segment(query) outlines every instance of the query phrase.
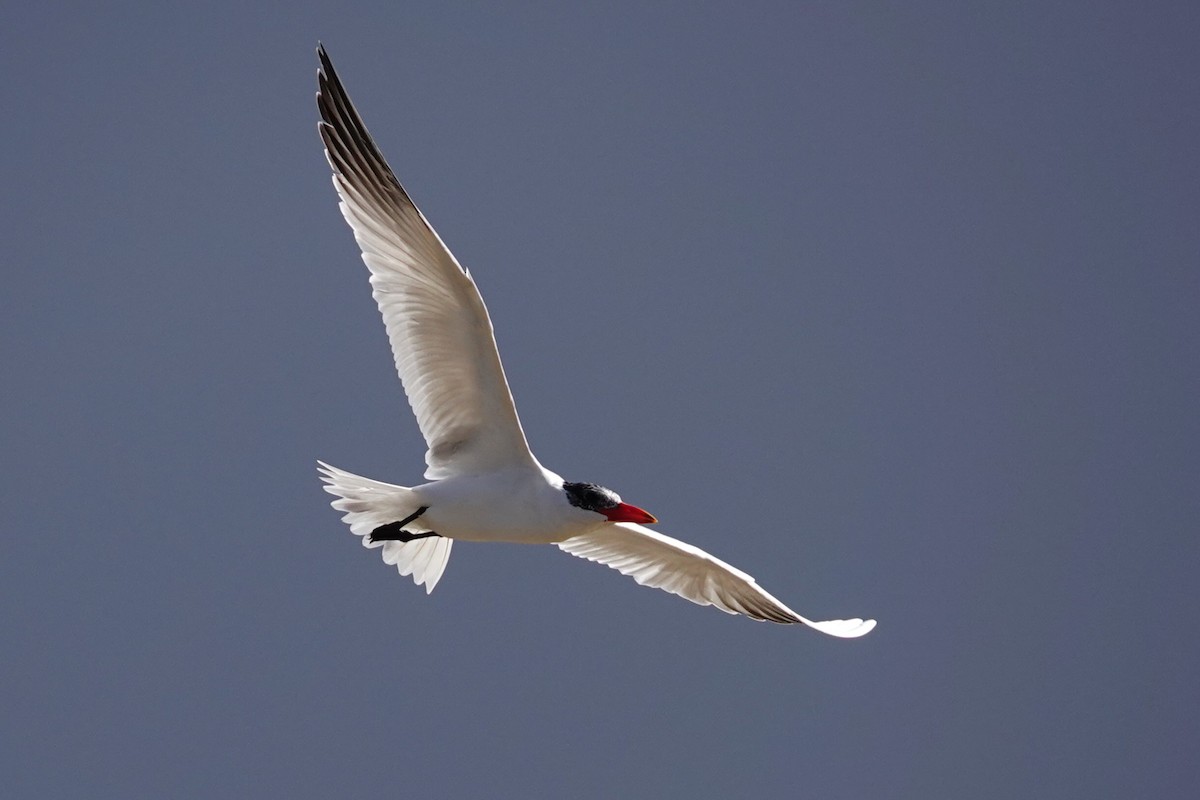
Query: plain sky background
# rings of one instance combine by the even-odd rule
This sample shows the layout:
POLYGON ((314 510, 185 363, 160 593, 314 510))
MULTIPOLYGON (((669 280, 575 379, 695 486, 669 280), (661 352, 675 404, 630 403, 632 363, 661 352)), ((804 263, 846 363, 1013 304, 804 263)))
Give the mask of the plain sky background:
POLYGON ((8 797, 435 797, 1192 798, 1200 784, 1200 587, 1200 312, 1200 4, 1181 3, 1035 3, 202 3, 10 4, 1 25, 4 285, 0 318, 4 539, 0 569, 0 780, 8 797), (877 631, 846 642, 702 609, 550 548, 460 544, 431 598, 357 544, 319 490, 315 459, 398 484, 420 482, 424 445, 404 401, 357 249, 339 214, 315 128, 315 44, 321 39, 393 167, 485 294, 526 432, 541 461, 570 479, 602 482, 659 516, 662 529, 730 560, 806 616, 875 616, 877 631))

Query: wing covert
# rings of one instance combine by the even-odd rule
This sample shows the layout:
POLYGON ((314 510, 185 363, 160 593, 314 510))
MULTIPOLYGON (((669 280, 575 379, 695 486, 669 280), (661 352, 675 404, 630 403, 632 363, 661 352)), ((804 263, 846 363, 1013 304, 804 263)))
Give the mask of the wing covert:
POLYGON ((790 624, 803 624, 830 635, 843 638, 853 638, 864 635, 875 627, 875 621, 861 619, 814 621, 800 616, 760 587, 752 577, 699 548, 632 523, 616 523, 558 543, 559 548, 570 554, 603 564, 631 577, 640 584, 664 590, 700 605, 712 605, 730 614, 742 614, 756 620, 790 624))
POLYGON ((481 296, 468 271, 462 268, 398 181, 350 101, 322 46, 317 100, 322 120, 318 125, 340 200, 339 206, 356 239, 370 273, 371 290, 383 317, 397 370, 427 446, 427 479, 440 479, 455 474, 487 471, 515 465, 536 467, 518 418, 496 346, 492 326, 481 296))

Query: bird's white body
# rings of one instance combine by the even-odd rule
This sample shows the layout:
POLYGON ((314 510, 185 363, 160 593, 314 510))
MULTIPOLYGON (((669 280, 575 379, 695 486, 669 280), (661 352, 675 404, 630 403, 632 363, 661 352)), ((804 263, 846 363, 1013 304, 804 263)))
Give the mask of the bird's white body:
POLYGON ((343 214, 361 248, 406 394, 427 443, 425 482, 412 488, 385 483, 321 464, 320 473, 335 507, 367 547, 382 549, 383 560, 431 591, 441 578, 455 540, 555 544, 568 553, 605 564, 648 586, 660 588, 696 603, 779 623, 800 623, 838 637, 859 637, 874 628, 874 621, 857 619, 814 622, 797 614, 759 587, 753 578, 700 549, 636 524, 657 522, 649 513, 621 502, 614 492, 588 484, 571 483, 541 466, 527 445, 498 355, 489 316, 471 275, 461 267, 395 178, 349 100, 322 48, 318 100, 322 118, 320 129, 343 214))
POLYGON ((516 468, 479 475, 462 475, 424 484, 413 489, 421 504, 430 508, 420 519, 431 529, 450 538, 473 541, 498 541, 537 544, 554 544, 609 524, 602 516, 569 505, 562 490, 563 478, 549 471, 516 468))

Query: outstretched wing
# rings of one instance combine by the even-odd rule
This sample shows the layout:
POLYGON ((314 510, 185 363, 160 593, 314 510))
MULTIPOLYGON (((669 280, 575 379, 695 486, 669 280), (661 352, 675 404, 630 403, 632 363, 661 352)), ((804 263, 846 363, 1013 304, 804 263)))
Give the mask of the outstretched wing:
POLYGON ((728 613, 743 614, 757 620, 789 624, 800 623, 835 637, 854 638, 870 632, 877 623, 873 620, 852 619, 844 620, 813 621, 799 615, 760 587, 751 576, 696 547, 633 523, 618 523, 557 543, 567 553, 604 564, 635 579, 639 584, 665 590, 700 605, 712 605, 728 613))
POLYGON ((322 117, 319 127, 343 214, 352 229, 371 274, 373 294, 384 320, 398 372, 428 447, 426 478, 436 479, 517 465, 535 466, 516 412, 495 343, 491 322, 477 287, 467 271, 461 267, 399 183, 356 112, 322 47, 318 51, 320 59, 318 105, 322 117))

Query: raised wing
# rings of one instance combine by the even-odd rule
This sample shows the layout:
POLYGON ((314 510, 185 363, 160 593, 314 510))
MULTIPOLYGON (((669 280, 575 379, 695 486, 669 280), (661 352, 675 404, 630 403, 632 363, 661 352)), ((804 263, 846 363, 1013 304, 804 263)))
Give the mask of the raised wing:
POLYGON ((397 180, 352 105, 322 46, 317 101, 322 119, 318 125, 344 217, 350 225, 370 271, 373 294, 384 320, 399 375, 428 447, 426 478, 433 480, 457 474, 483 472, 516 465, 533 466, 537 463, 529 450, 500 361, 489 316, 476 286, 466 269, 461 267, 397 180))
POLYGON ((594 532, 568 539, 557 545, 567 553, 604 564, 635 579, 639 584, 665 590, 701 605, 712 605, 729 613, 746 615, 756 620, 790 624, 800 623, 832 636, 853 639, 869 632, 877 625, 874 620, 851 619, 847 620, 812 621, 797 614, 760 587, 752 577, 696 547, 631 522, 604 526, 594 532))

